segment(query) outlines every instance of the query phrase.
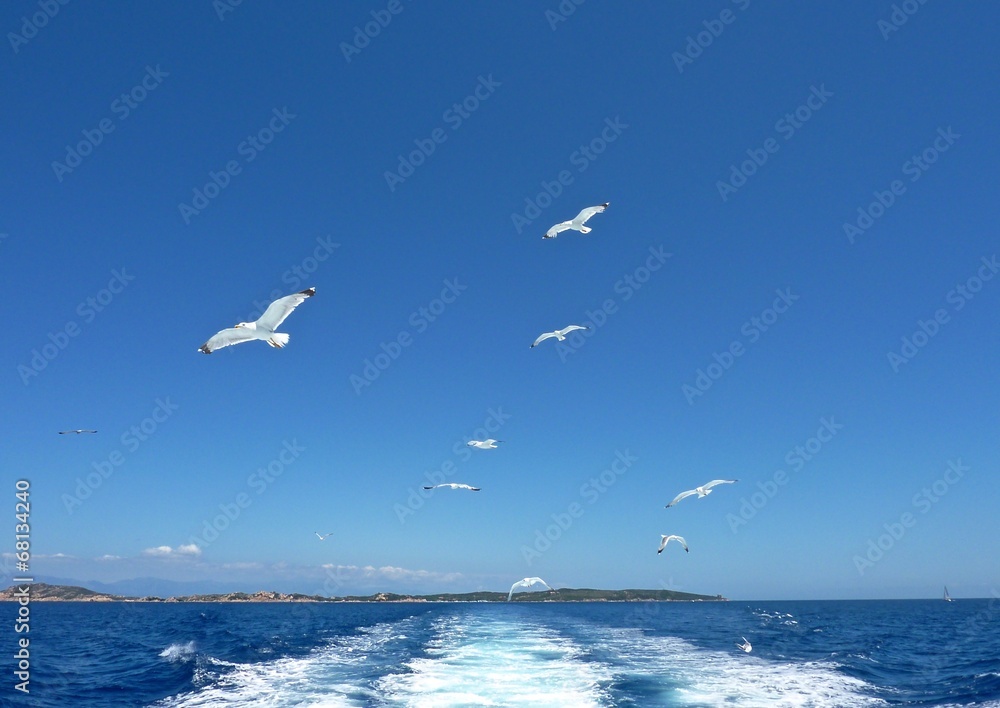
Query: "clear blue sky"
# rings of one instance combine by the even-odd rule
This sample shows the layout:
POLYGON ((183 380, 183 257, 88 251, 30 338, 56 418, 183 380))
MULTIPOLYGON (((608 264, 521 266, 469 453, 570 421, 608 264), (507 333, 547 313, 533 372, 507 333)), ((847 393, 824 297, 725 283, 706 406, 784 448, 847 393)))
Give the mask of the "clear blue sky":
POLYGON ((16 0, 4 8, 0 267, 6 300, 2 466, 11 517, 15 479, 31 480, 32 574, 82 582, 150 578, 305 591, 351 592, 504 590, 519 577, 539 575, 555 586, 672 588, 744 598, 906 597, 987 595, 1000 586, 998 416, 997 164, 996 5, 869 2, 768 6, 758 2, 582 4, 563 16, 558 3, 303 3, 61 5, 51 18, 38 2, 16 0), (318 291, 282 325, 292 342, 282 351, 255 341, 205 356, 196 350, 214 332, 254 316, 261 302, 310 286, 318 291), (605 200, 612 206, 589 222, 594 232, 540 239, 548 227, 605 200), (590 321, 590 336, 528 347, 540 332, 590 321), (675 494, 717 477, 741 480, 665 510, 675 494), (436 471, 441 479, 483 487, 410 498, 436 471), (491 420, 499 450, 468 450, 462 445, 491 420), (661 535, 677 533, 692 547, 655 553, 661 535), (66 428, 96 428, 97 436, 59 436, 66 428))

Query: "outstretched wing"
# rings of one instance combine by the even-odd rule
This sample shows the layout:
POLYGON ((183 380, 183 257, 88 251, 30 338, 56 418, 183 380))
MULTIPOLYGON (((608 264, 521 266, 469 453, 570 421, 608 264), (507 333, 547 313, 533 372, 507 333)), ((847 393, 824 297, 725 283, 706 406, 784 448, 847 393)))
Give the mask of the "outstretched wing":
POLYGON ((588 330, 589 327, 577 325, 569 325, 558 332, 564 336, 573 331, 580 330, 588 330))
POLYGON ((216 350, 232 345, 248 341, 255 338, 253 334, 246 328, 228 328, 219 332, 213 336, 200 347, 198 351, 209 354, 216 350))
POLYGON ((541 342, 549 338, 558 336, 553 332, 547 332, 539 336, 529 348, 532 348, 536 346, 541 342))
POLYGON ((720 479, 711 481, 706 484, 702 485, 702 488, 706 490, 710 489, 715 486, 722 484, 728 484, 736 482, 740 480, 724 480, 720 479))
POLYGON ((610 202, 601 205, 584 208, 572 221, 572 224, 576 226, 583 226, 590 218, 596 214, 604 212, 610 202))
POLYGON ((280 298, 271 303, 261 317, 255 322, 260 327, 270 331, 275 331, 294 309, 308 298, 315 294, 315 288, 311 287, 300 292, 280 298))
POLYGON ((669 508, 673 506, 685 498, 693 495, 698 492, 695 490, 688 490, 677 495, 665 508, 669 508))
POLYGON ((570 229, 574 227, 574 221, 571 220, 562 222, 551 227, 542 238, 555 238, 557 234, 570 229))

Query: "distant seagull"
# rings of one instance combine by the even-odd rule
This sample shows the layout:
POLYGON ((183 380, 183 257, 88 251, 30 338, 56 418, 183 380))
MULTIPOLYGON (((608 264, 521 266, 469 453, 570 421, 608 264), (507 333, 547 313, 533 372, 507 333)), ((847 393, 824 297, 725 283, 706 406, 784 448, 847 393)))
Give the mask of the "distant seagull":
POLYGON ((77 430, 71 430, 61 431, 57 434, 93 434, 99 431, 95 430, 75 429, 77 430))
POLYGON ((424 486, 422 489, 429 490, 441 487, 446 487, 452 489, 460 489, 472 491, 480 491, 481 489, 466 484, 450 483, 443 483, 438 485, 428 486, 424 486))
POLYGON ((474 447, 478 449, 497 449, 496 443, 500 443, 505 441, 492 439, 488 439, 483 441, 472 440, 467 443, 467 446, 474 447))
POLYGON ((299 304, 315 294, 315 287, 304 290, 278 299, 271 303, 261 317, 254 322, 240 322, 232 328, 224 329, 213 336, 198 349, 207 355, 218 349, 228 346, 256 339, 266 341, 271 347, 282 348, 289 342, 289 334, 274 332, 277 328, 299 304))
POLYGON ((528 577, 514 583, 511 588, 508 595, 508 600, 509 602, 515 590, 519 588, 524 588, 526 589, 537 584, 544 585, 550 592, 555 592, 545 581, 538 577, 528 577))
POLYGON ((737 643, 736 646, 744 651, 744 652, 749 653, 752 651, 752 645, 745 637, 741 637, 743 640, 743 644, 737 643))
POLYGON ((689 552, 689 549, 685 540, 685 539, 677 535, 661 535, 661 542, 657 552, 658 554, 662 553, 664 549, 671 540, 679 542, 686 552, 689 552))
POLYGON ((556 238, 557 234, 570 229, 579 231, 583 234, 589 233, 592 229, 583 225, 595 214, 604 212, 611 202, 607 202, 601 205, 584 208, 573 220, 562 222, 551 227, 542 238, 545 239, 556 238))
POLYGON ((697 494, 699 498, 706 496, 711 493, 713 487, 722 484, 728 484, 737 482, 740 480, 713 480, 703 485, 681 493, 668 504, 665 508, 669 508, 685 498, 697 494))
POLYGON ((322 535, 318 532, 314 532, 317 537, 318 537, 320 541, 323 541, 330 536, 333 535, 333 532, 322 535))
POLYGON ((555 337, 558 341, 562 341, 566 339, 566 335, 570 332, 578 330, 589 330, 589 327, 577 325, 570 325, 560 330, 556 330, 552 332, 547 332, 540 335, 529 348, 533 348, 543 341, 549 338, 555 337))

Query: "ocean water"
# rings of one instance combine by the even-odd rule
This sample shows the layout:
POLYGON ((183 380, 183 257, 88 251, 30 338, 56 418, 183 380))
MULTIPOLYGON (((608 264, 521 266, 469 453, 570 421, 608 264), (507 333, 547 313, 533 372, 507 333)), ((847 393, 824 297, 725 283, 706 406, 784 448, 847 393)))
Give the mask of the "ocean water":
MULTIPOLYGON (((32 603, 30 698, 15 693, 10 671, 0 694, 3 705, 95 707, 124 706, 188 707, 193 706, 784 706, 1000 706, 1000 600, 663 603, 451 603, 252 604, 32 603), (749 655, 735 647, 743 636, 754 645, 749 655)), ((3 602, 0 612, 13 617, 14 604, 3 602)))

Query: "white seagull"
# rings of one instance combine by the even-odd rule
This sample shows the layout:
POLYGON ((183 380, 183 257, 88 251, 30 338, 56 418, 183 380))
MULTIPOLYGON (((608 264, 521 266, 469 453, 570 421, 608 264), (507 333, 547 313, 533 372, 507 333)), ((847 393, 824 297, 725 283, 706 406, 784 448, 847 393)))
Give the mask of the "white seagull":
POLYGON ((704 497, 711 493, 713 487, 722 484, 732 484, 740 480, 714 480, 694 489, 682 492, 669 503, 665 508, 669 508, 685 498, 697 494, 699 498, 704 497))
POLYGON ((321 535, 318 531, 313 533, 318 537, 320 541, 323 541, 330 536, 333 535, 333 532, 321 535))
POLYGON ((743 640, 743 644, 737 643, 736 646, 744 651, 744 652, 749 653, 752 651, 752 645, 745 637, 741 637, 743 640))
POLYGON ((497 449, 497 443, 505 442, 504 441, 492 439, 487 439, 482 441, 472 440, 467 443, 467 446, 474 447, 478 449, 497 449))
POLYGON ((58 434, 93 434, 99 432, 96 430, 75 429, 77 430, 74 430, 59 431, 58 434))
POLYGON ((232 328, 224 329, 213 336, 198 349, 207 354, 227 346, 257 339, 265 341, 272 347, 281 348, 287 344, 290 338, 288 334, 274 332, 277 328, 299 304, 315 294, 315 287, 310 288, 278 299, 272 302, 261 317, 254 322, 240 322, 232 328))
POLYGON ((686 552, 690 552, 685 540, 683 537, 676 535, 661 535, 661 541, 657 552, 658 554, 662 553, 664 549, 671 540, 679 542, 686 552))
POLYGON ((538 577, 528 577, 514 583, 511 588, 508 595, 508 600, 509 602, 515 590, 519 588, 525 588, 525 589, 537 584, 541 584, 551 592, 555 592, 545 581, 538 577))
POLYGON ((466 484, 452 483, 443 483, 438 485, 428 486, 423 486, 423 489, 430 490, 441 487, 446 487, 452 489, 460 489, 472 491, 480 491, 481 489, 466 484))
POLYGON ((607 202, 601 205, 584 208, 574 219, 562 222, 551 227, 542 238, 545 239, 556 238, 557 234, 570 229, 579 231, 583 234, 589 233, 592 229, 584 225, 590 218, 596 214, 604 212, 611 202, 607 202))
POLYGON ((570 325, 560 330, 556 330, 552 332, 547 332, 540 335, 529 348, 533 348, 546 339, 554 337, 559 341, 565 341, 567 333, 578 330, 589 330, 589 327, 577 325, 570 325))

